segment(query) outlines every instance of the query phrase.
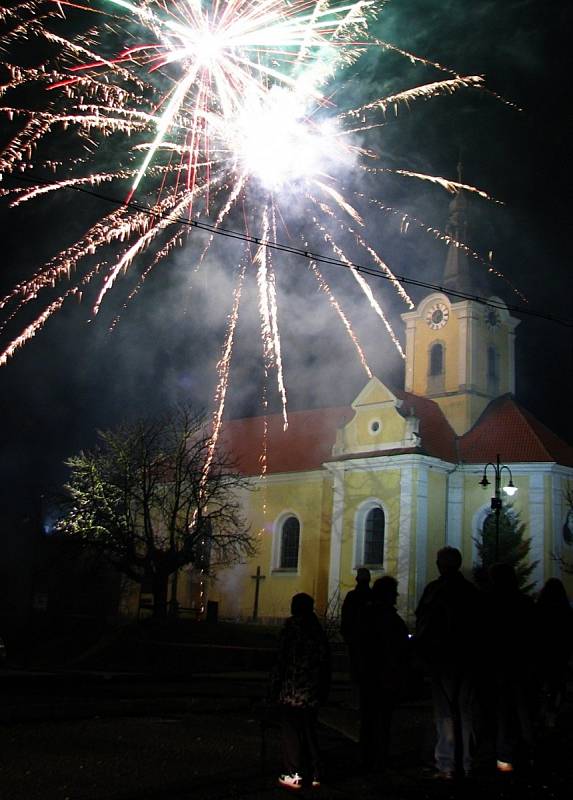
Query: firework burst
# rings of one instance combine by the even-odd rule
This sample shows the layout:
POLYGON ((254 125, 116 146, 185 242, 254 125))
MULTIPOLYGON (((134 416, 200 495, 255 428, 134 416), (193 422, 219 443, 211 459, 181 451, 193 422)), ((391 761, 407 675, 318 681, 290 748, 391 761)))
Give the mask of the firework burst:
MULTIPOLYGON (((308 252, 310 235, 330 255, 347 264, 373 314, 379 318, 402 357, 404 353, 381 304, 346 252, 347 241, 386 277, 407 307, 413 304, 382 255, 368 243, 360 207, 363 196, 345 189, 342 177, 352 171, 374 172, 376 153, 363 144, 369 132, 404 104, 483 85, 479 75, 461 75, 374 38, 368 30, 383 4, 375 1, 299 0, 147 0, 138 4, 129 0, 87 0, 77 3, 60 0, 30 0, 2 10, 7 79, 0 89, 4 113, 15 129, 0 156, 1 194, 12 207, 71 190, 99 190, 124 201, 0 300, 5 326, 29 303, 41 304, 36 317, 0 349, 0 366, 49 321, 68 298, 99 282, 93 313, 97 313, 126 270, 137 268, 139 278, 131 300, 155 266, 189 238, 195 229, 186 222, 204 220, 217 230, 230 216, 244 219, 245 233, 257 236, 257 247, 250 242, 236 271, 237 282, 218 368, 215 429, 220 429, 245 272, 253 271, 258 292, 265 375, 275 374, 286 426, 286 391, 277 308, 276 265, 266 242, 289 239, 308 252), (442 78, 350 108, 337 108, 335 83, 367 50, 386 49, 441 71, 442 78), (288 223, 293 197, 305 220, 305 232, 297 239, 288 223), (44 56, 32 66, 23 66, 14 54, 35 46, 44 56), (42 304, 43 291, 62 285, 61 293, 42 304), (113 167, 101 168, 103 152, 113 152, 113 167), (25 103, 33 95, 34 107, 25 103)), ((348 318, 314 259, 309 269, 349 335, 367 375, 372 373, 348 318)), ((436 183, 449 192, 458 192, 462 184, 398 169, 396 174, 436 183)), ((200 241, 193 269, 208 269, 206 257, 217 231, 200 241)))

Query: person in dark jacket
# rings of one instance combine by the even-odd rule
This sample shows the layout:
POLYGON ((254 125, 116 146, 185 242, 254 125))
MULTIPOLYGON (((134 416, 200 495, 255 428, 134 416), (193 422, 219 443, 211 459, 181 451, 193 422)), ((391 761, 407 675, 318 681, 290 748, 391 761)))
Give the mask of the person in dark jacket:
POLYGON ((372 591, 370 587, 371 573, 366 567, 359 567, 356 574, 356 587, 348 592, 344 599, 341 611, 341 633, 347 648, 349 660, 350 674, 353 695, 351 704, 354 708, 358 708, 360 703, 361 645, 360 634, 364 610, 372 602, 372 591))
POLYGON ((312 597, 305 593, 300 593, 293 596, 291 603, 291 616, 286 621, 280 633, 277 662, 272 674, 271 687, 271 698, 279 704, 281 716, 282 749, 285 772, 279 777, 279 784, 292 789, 301 789, 304 782, 310 782, 314 788, 319 786, 321 767, 316 728, 318 707, 326 701, 330 686, 331 673, 329 644, 325 633, 313 610, 314 602, 312 597))
POLYGON ((471 773, 475 738, 475 692, 481 637, 480 595, 476 587, 464 578, 460 571, 462 556, 458 549, 447 546, 437 552, 437 565, 440 576, 426 586, 416 610, 416 649, 431 675, 433 700, 437 739, 434 753, 437 777, 449 780, 458 772, 471 773))
POLYGON ((538 653, 537 657, 538 679, 541 695, 541 720, 549 727, 554 727, 565 695, 566 681, 569 662, 573 653, 573 611, 562 582, 556 578, 550 578, 543 587, 535 605, 538 653))
POLYGON ((486 671, 494 676, 497 730, 496 735, 497 770, 501 772, 513 772, 516 759, 520 756, 529 759, 533 746, 533 714, 534 657, 537 649, 536 642, 533 601, 519 589, 516 575, 512 564, 500 563, 492 566, 489 571, 491 587, 488 621, 487 655, 491 659, 486 671))
POLYGON ((385 575, 374 583, 372 591, 372 603, 365 608, 362 619, 361 633, 360 714, 360 743, 363 766, 368 771, 378 771, 387 766, 390 744, 391 724, 394 709, 401 694, 408 658, 408 631, 404 622, 397 612, 395 606, 398 595, 398 585, 396 579, 385 575))

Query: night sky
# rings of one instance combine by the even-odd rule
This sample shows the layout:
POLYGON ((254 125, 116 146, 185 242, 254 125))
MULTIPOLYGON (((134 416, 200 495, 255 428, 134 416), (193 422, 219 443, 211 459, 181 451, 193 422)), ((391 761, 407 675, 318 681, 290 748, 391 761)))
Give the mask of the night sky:
MULTIPOLYGON (((394 0, 383 9, 376 31, 380 38, 449 66, 463 74, 484 74, 487 87, 523 109, 519 112, 486 93, 463 91, 457 95, 418 103, 402 111, 369 140, 382 155, 383 165, 456 178, 456 164, 461 151, 465 180, 505 203, 471 202, 470 243, 484 255, 493 250, 495 265, 529 298, 529 308, 572 320, 570 261, 571 166, 569 150, 571 115, 567 101, 567 63, 562 31, 570 31, 571 11, 565 3, 446 0, 394 0)), ((65 477, 64 458, 94 443, 97 430, 183 400, 207 408, 213 393, 216 364, 231 301, 232 271, 241 253, 237 244, 222 238, 212 250, 208 271, 189 278, 199 248, 190 245, 160 264, 111 334, 107 328, 134 284, 128 276, 93 322, 88 298, 81 304, 72 299, 0 372, 0 497, 4 515, 39 513, 39 495, 57 487, 65 477)), ((291 408, 348 403, 367 380, 338 320, 309 280, 307 266, 301 259, 276 257, 279 307, 286 384, 291 408)), ((63 245, 77 239, 98 215, 108 210, 103 201, 71 192, 14 211, 1 204, 3 248, 0 275, 1 293, 36 270, 63 245)), ((517 338, 517 398, 558 433, 573 442, 572 390, 573 328, 522 315, 517 338)), ((398 221, 371 217, 366 233, 397 273, 439 283, 446 255, 444 247, 423 233, 401 233, 398 221)), ((251 280, 238 333, 228 408, 234 415, 260 412, 261 350, 255 291, 251 280)), ((340 269, 326 267, 323 274, 346 303, 378 378, 400 387, 403 379, 401 363, 379 320, 364 309, 364 303, 340 269)), ((369 55, 353 67, 350 83, 341 87, 337 102, 348 95, 381 96, 436 76, 391 55, 369 55)), ((366 178, 361 188, 376 198, 443 229, 451 196, 408 179, 366 178)), ((399 314, 405 310, 382 280, 372 283, 404 342, 399 314)), ((502 282, 492 282, 489 290, 510 302, 520 302, 502 282)), ((279 407, 272 378, 268 388, 271 408, 279 407)), ((11 128, 3 121, 0 133, 6 142, 11 128)), ((324 243, 315 240, 310 249, 324 252, 324 243)), ((51 139, 57 157, 58 138, 51 139)), ((413 292, 416 302, 425 292, 413 292)))

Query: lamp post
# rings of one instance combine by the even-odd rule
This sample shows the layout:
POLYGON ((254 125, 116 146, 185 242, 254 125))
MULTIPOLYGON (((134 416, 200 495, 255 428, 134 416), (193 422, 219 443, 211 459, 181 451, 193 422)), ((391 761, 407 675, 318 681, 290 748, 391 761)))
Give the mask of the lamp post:
POLYGON ((516 493, 518 489, 513 483, 511 470, 508 466, 500 464, 500 457, 497 453, 496 463, 489 462, 485 465, 481 481, 479 482, 482 487, 486 488, 490 483, 487 477, 487 471, 490 466, 494 472, 494 495, 491 499, 491 508, 495 515, 495 559, 497 562, 499 547, 499 532, 500 516, 502 507, 501 488, 501 479, 502 473, 505 469, 509 474, 509 483, 503 487, 504 493, 511 497, 516 493))

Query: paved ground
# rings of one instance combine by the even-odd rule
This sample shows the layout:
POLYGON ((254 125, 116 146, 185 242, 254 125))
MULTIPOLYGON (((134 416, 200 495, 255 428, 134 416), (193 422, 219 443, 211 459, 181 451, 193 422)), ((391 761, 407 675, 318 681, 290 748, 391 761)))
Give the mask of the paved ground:
MULTIPOLYGON (((16 675, 11 679, 4 674, 0 682, 5 687, 0 722, 0 800, 226 800, 232 798, 267 800, 288 796, 288 792, 275 785, 281 762, 277 727, 260 725, 265 716, 256 702, 263 689, 264 675, 194 677, 188 684, 109 676, 59 676, 53 683, 51 692, 45 689, 53 677, 30 679, 16 675)), ((557 728, 541 735, 536 766, 510 778, 497 776, 491 769, 491 754, 486 746, 482 749, 480 773, 474 781, 451 785, 440 784, 425 776, 424 767, 430 763, 433 736, 430 705, 424 699, 400 709, 395 725, 392 770, 381 776, 365 776, 360 773, 356 743, 357 716, 345 706, 346 688, 339 683, 329 707, 324 711, 320 735, 326 766, 326 779, 322 789, 299 792, 304 798, 416 800, 467 797, 483 800, 533 800, 573 798, 573 707, 568 704, 557 728)))

